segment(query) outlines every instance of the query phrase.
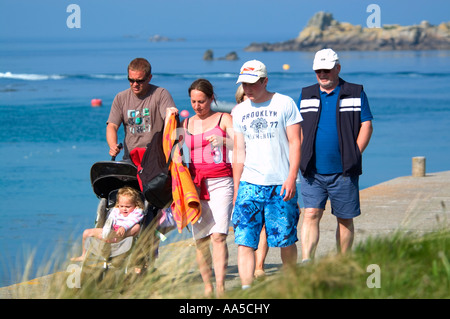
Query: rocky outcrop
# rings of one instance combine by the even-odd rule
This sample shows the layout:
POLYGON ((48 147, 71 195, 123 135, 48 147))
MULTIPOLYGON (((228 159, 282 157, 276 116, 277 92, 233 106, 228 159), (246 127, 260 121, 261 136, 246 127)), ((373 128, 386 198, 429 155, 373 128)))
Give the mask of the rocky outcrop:
POLYGON ((235 51, 233 51, 227 54, 223 57, 220 57, 216 59, 214 58, 214 54, 212 50, 210 49, 206 51, 205 52, 203 56, 203 60, 208 61, 219 60, 234 61, 240 59, 235 51))
POLYGON ((359 25, 354 25, 344 22, 339 22, 333 18, 332 13, 318 12, 309 21, 307 25, 300 33, 297 38, 282 42, 276 43, 253 43, 244 49, 247 51, 315 51, 329 47, 337 51, 355 50, 356 51, 397 50, 450 50, 450 22, 442 23, 438 26, 434 26, 425 21, 418 25, 407 26, 393 25, 385 25, 379 28, 364 28, 359 25))

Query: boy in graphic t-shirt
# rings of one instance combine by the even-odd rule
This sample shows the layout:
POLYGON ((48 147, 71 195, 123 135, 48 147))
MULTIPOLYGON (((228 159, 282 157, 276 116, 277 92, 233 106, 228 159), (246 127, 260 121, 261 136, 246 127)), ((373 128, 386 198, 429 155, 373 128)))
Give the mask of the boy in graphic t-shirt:
POLYGON ((235 206, 232 218, 235 232, 235 241, 238 245, 238 265, 242 288, 248 288, 252 283, 255 266, 254 251, 258 246, 262 224, 266 227, 268 247, 281 247, 281 257, 284 265, 296 264, 297 254, 297 225, 299 217, 299 208, 297 202, 296 182, 300 160, 300 124, 302 118, 294 101, 288 96, 267 91, 268 78, 265 65, 259 61, 253 60, 243 64, 237 83, 242 83, 245 94, 248 98, 233 110, 234 145, 233 152, 233 160, 234 196, 235 206))

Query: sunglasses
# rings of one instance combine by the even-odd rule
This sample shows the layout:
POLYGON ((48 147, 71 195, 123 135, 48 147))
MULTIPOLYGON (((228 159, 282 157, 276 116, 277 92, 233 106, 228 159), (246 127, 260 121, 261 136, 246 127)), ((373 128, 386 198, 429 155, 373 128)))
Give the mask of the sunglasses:
POLYGON ((143 84, 146 80, 147 82, 147 78, 141 79, 133 79, 129 77, 128 76, 128 80, 132 85, 135 81, 138 84, 143 84))
POLYGON ((318 74, 323 73, 327 74, 331 72, 331 69, 322 69, 318 70, 315 70, 315 73, 318 74))

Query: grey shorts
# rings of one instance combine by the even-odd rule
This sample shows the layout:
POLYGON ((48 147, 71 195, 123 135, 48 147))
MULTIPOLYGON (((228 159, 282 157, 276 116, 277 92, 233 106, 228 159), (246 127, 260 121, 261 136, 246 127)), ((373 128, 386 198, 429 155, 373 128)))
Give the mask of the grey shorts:
POLYGON ((359 191, 359 176, 354 176, 348 177, 341 174, 330 174, 324 175, 316 173, 314 175, 306 177, 301 176, 301 193, 305 208, 314 208, 325 209, 325 205, 329 198, 332 210, 332 214, 339 218, 346 219, 351 219, 361 214, 360 208, 359 191))

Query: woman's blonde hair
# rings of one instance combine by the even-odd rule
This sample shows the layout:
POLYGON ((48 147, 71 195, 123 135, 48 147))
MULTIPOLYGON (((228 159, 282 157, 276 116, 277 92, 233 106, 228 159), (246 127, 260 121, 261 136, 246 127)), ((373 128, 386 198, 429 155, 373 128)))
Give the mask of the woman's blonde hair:
POLYGON ((141 198, 141 196, 139 192, 131 187, 126 186, 124 187, 119 189, 119 190, 116 197, 116 203, 115 207, 118 207, 119 199, 121 196, 125 196, 131 198, 133 202, 134 202, 136 207, 143 209, 145 209, 145 206, 141 198))
POLYGON ((235 95, 236 103, 238 103, 238 104, 244 101, 245 92, 244 92, 242 84, 240 84, 236 91, 235 95))

